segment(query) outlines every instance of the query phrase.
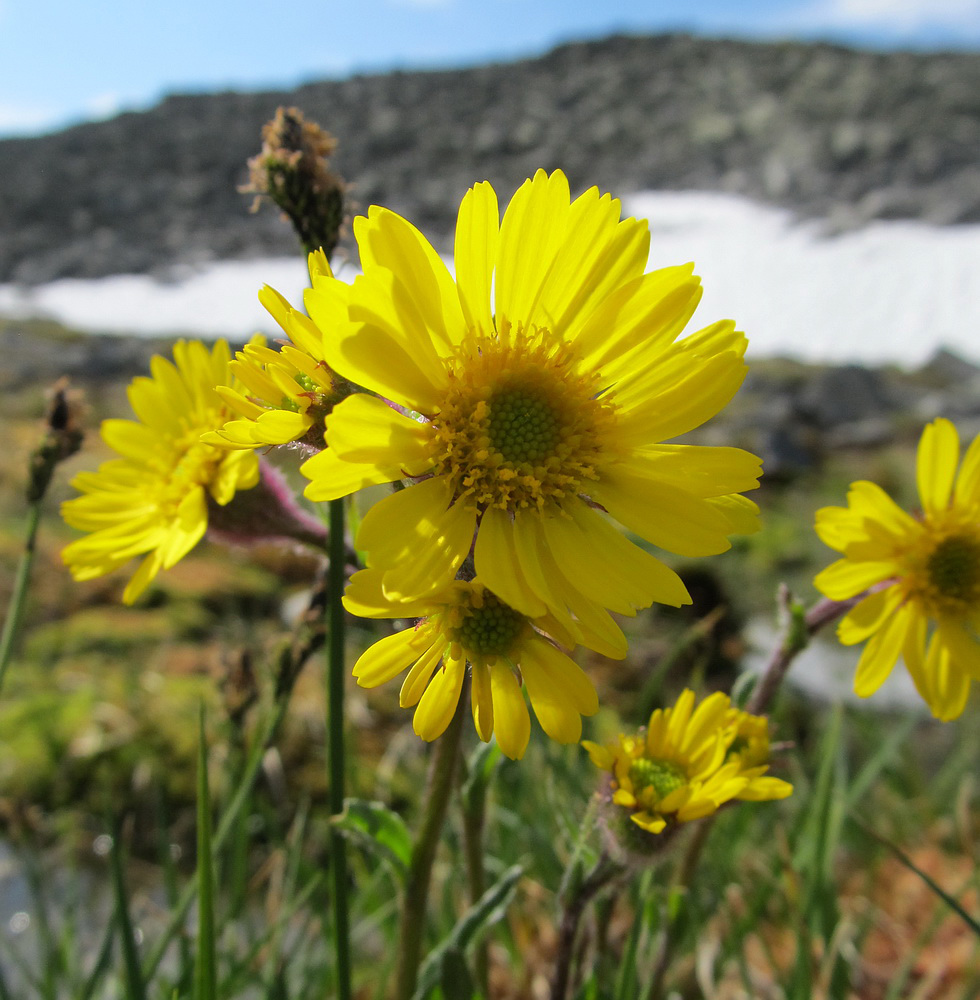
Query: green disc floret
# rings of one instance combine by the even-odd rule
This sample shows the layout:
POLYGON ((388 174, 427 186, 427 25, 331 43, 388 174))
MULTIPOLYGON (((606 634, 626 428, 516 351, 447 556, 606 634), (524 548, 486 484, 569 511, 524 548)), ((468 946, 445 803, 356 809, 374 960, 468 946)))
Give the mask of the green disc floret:
POLYGON ((483 606, 465 608, 462 624, 454 630, 452 638, 459 643, 467 653, 485 656, 500 656, 508 654, 526 622, 525 616, 504 604, 490 592, 484 592, 483 606))
POLYGON ((942 540, 928 557, 926 568, 931 584, 942 597, 955 602, 973 603, 980 598, 980 546, 972 537, 952 536, 942 540))
POLYGON ((502 454, 505 460, 514 464, 539 462, 553 452, 560 439, 560 426, 552 405, 533 392, 519 387, 508 387, 493 394, 489 401, 489 435, 493 448, 502 454))
POLYGON ((629 778, 637 791, 648 786, 652 786, 657 795, 658 799, 662 799, 685 783, 687 779, 683 770, 672 762, 645 758, 640 758, 633 762, 629 770, 629 778))

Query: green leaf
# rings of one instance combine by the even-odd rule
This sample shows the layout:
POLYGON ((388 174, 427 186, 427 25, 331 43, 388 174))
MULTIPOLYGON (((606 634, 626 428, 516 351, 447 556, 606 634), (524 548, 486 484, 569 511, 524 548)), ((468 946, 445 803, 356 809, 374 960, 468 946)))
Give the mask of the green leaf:
MULTIPOLYGON (((464 952, 469 945, 474 942, 495 922, 501 918, 515 891, 517 883, 523 874, 523 866, 515 865, 505 871, 499 880, 485 892, 481 898, 472 906, 456 924, 450 933, 425 959, 420 970, 417 988, 412 1000, 425 1000, 430 991, 441 985, 441 979, 444 957, 451 951, 464 952)), ((447 1000, 451 997, 455 998, 455 994, 446 994, 447 1000)))
POLYGON ((344 811, 330 821, 346 838, 374 852, 391 867, 400 880, 404 880, 411 857, 412 841, 410 833, 403 819, 382 803, 350 798, 345 800, 344 811))
POLYGON ((442 956, 439 985, 445 1000, 472 1000, 478 994, 463 953, 457 948, 449 948, 442 956))

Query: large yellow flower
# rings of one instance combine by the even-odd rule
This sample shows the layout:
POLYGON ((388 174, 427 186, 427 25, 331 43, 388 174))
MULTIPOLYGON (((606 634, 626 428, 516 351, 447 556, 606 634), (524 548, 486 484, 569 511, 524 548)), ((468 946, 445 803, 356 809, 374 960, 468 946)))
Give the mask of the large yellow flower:
POLYGON ((365 485, 409 478, 417 482, 377 503, 365 516, 357 542, 373 566, 385 569, 384 592, 395 601, 435 592, 453 577, 474 543, 475 572, 501 599, 527 616, 581 617, 585 603, 627 614, 656 601, 677 606, 690 600, 682 583, 664 564, 623 537, 607 516, 663 549, 689 557, 726 551, 730 533, 755 531, 757 507, 737 493, 756 487, 760 461, 741 449, 660 443, 701 425, 727 404, 743 379, 746 339, 726 320, 676 341, 701 296, 691 264, 644 274, 650 243, 647 222, 620 218, 620 203, 591 189, 572 202, 564 174, 539 172, 517 191, 500 223, 495 192, 487 182, 472 187, 461 204, 456 233, 455 278, 417 229, 391 211, 375 208, 354 223, 364 273, 349 286, 320 274, 304 300, 311 318, 326 331, 325 356, 332 369, 378 395, 356 394, 342 401, 327 419, 327 449, 304 464, 309 499, 339 498, 365 485))
POLYGON ((766 775, 769 762, 768 721, 732 707, 728 695, 718 692, 707 697, 695 709, 695 694, 686 688, 674 706, 653 711, 645 734, 620 737, 618 743, 604 746, 588 741, 583 743, 596 767, 611 772, 610 786, 613 804, 626 810, 632 823, 653 834, 661 833, 667 826, 703 818, 733 799, 760 801, 785 798, 791 794, 793 787, 783 780, 766 775))
MULTIPOLYGON (((276 351, 259 342, 248 343, 231 363, 224 379, 229 383, 216 386, 216 390, 230 409, 233 419, 204 437, 205 442, 226 447, 253 448, 299 441, 317 448, 323 447, 323 420, 340 395, 336 380, 324 360, 322 333, 309 318, 290 306, 283 296, 269 286, 264 286, 258 298, 289 338, 276 351)), ((330 274, 326 256, 320 251, 309 256, 311 274, 330 274)))
POLYGON ((103 463, 96 472, 80 472, 71 482, 83 495, 63 503, 61 510, 66 523, 90 533, 65 547, 62 558, 78 581, 107 574, 140 555, 146 555, 123 593, 124 603, 131 604, 162 569, 171 567, 192 549, 207 530, 209 497, 219 505, 227 505, 237 491, 254 487, 259 479, 258 459, 253 451, 231 451, 200 442, 201 433, 219 428, 232 415, 214 388, 216 383, 229 381, 230 349, 222 339, 209 351, 202 343, 179 341, 174 348, 175 364, 157 355, 151 360, 151 377, 137 377, 127 390, 137 421, 112 419, 102 422, 101 437, 120 457, 103 463))
POLYGON ((815 577, 816 588, 833 600, 843 601, 870 591, 838 625, 839 639, 847 645, 868 641, 858 663, 853 690, 863 698, 877 691, 901 656, 920 693, 936 717, 946 721, 960 716, 968 698, 971 679, 980 681, 980 435, 973 440, 957 476, 960 448, 954 424, 941 418, 926 426, 918 447, 916 475, 921 512, 913 516, 900 509, 880 487, 866 480, 852 483, 846 507, 826 507, 816 513, 816 530, 821 539, 844 556, 815 577))
POLYGON ((425 740, 433 740, 445 731, 458 705, 468 663, 471 669, 471 699, 474 722, 481 740, 488 741, 494 733, 503 752, 513 760, 522 757, 529 741, 530 719, 516 670, 520 672, 534 711, 544 731, 561 744, 580 740, 582 715, 593 715, 598 707, 596 690, 581 668, 538 630, 570 642, 561 624, 547 616, 533 620, 509 607, 479 581, 452 581, 430 596, 412 602, 394 603, 383 594, 380 571, 367 569, 354 574, 343 600, 348 611, 363 617, 388 618, 419 617, 418 624, 376 642, 358 660, 353 670, 359 685, 373 689, 411 667, 401 687, 400 702, 403 707, 418 705, 414 717, 414 731, 425 740))

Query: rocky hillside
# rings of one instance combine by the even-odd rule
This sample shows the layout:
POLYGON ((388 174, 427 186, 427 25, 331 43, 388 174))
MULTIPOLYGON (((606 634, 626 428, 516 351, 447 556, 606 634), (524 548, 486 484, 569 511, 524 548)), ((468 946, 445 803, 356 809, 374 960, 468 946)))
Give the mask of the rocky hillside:
POLYGON ((980 221, 980 55, 873 53, 823 45, 753 43, 673 35, 612 38, 563 46, 540 58, 455 71, 395 73, 315 83, 287 92, 171 96, 152 109, 38 138, 0 141, 0 281, 42 282, 58 277, 153 271, 206 260, 293 252, 293 237, 270 210, 253 217, 237 188, 245 179, 245 160, 259 148, 259 129, 280 104, 295 104, 340 138, 336 167, 355 185, 353 196, 362 207, 375 201, 407 213, 437 239, 451 233, 454 207, 468 185, 486 177, 507 192, 537 167, 563 167, 577 189, 594 183, 620 193, 652 188, 725 190, 789 206, 804 214, 826 216, 835 229, 877 218, 910 217, 945 223, 980 221))

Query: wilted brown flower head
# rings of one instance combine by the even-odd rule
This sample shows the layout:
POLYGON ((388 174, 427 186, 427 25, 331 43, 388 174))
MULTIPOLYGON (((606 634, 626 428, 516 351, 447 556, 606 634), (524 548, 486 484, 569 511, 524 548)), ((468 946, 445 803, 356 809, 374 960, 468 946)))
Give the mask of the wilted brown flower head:
POLYGON ((275 116, 262 129, 263 144, 261 152, 248 161, 250 181, 240 190, 257 194, 251 210, 256 211, 263 197, 271 199, 292 223, 307 254, 322 248, 329 258, 338 241, 343 217, 343 203, 346 186, 342 178, 329 168, 329 159, 336 147, 336 139, 314 122, 307 121, 298 109, 279 107, 275 116))
POLYGON ((49 400, 44 420, 44 436, 30 458, 27 500, 32 503, 42 498, 46 492, 56 465, 77 452, 81 446, 84 436, 82 421, 84 409, 81 393, 70 388, 68 377, 62 377, 48 391, 49 400))

